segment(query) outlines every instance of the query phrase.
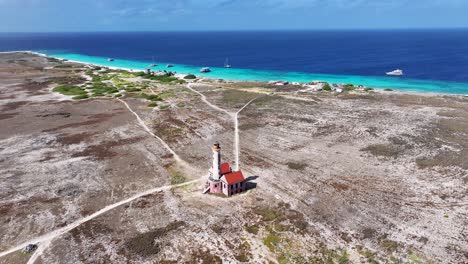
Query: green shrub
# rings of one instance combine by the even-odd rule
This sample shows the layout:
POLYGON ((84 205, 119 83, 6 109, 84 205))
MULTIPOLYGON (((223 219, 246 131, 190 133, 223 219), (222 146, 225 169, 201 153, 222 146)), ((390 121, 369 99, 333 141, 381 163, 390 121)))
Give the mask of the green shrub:
POLYGON ((263 243, 269 248, 271 252, 274 252, 276 247, 280 242, 280 237, 274 233, 270 233, 265 239, 264 237, 263 243))
POLYGON ((150 95, 145 93, 141 93, 140 96, 141 97, 151 101, 163 101, 163 99, 158 95, 152 94, 150 95))
POLYGON ((352 84, 347 84, 345 85, 344 86, 344 90, 350 91, 355 90, 355 86, 352 84))
POLYGON ((58 92, 64 95, 75 96, 82 95, 86 95, 86 91, 80 87, 76 86, 68 85, 62 85, 53 89, 54 92, 58 92))
POLYGON ((159 107, 161 110, 165 110, 169 108, 169 105, 162 105, 159 107))
POLYGON ((393 89, 387 88, 385 88, 384 91, 393 91, 393 89))
POLYGON ((147 79, 158 81, 165 83, 169 83, 178 80, 178 78, 174 77, 173 77, 171 73, 167 73, 164 75, 157 76, 155 75, 147 74, 143 72, 138 72, 140 73, 136 73, 136 77, 137 76, 147 79))
POLYGON ((156 107, 158 104, 154 102, 149 104, 148 103, 147 107, 156 107))
POLYGON ((302 170, 306 168, 307 166, 307 164, 303 163, 288 162, 287 165, 289 169, 300 170, 302 170))
POLYGON ((251 233, 252 234, 257 234, 259 230, 259 227, 256 225, 248 226, 247 224, 246 227, 247 232, 251 233))
POLYGON ((88 95, 84 94, 80 95, 79 95, 72 97, 72 99, 77 100, 87 99, 88 97, 88 95))
POLYGON ((169 171, 171 175, 171 185, 181 184, 187 181, 187 179, 183 174, 182 172, 174 168, 170 168, 169 171))
POLYGON ((189 74, 185 76, 184 79, 196 79, 197 77, 193 74, 189 74))
POLYGON ((323 85, 325 86, 322 87, 323 90, 327 91, 331 91, 332 90, 331 86, 327 83, 323 85))

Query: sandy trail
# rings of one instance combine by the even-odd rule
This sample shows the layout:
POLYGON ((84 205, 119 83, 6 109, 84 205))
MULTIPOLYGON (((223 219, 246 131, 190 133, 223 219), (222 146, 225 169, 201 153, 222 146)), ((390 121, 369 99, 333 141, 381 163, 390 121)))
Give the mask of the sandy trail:
POLYGON ((116 100, 118 100, 124 104, 127 108, 136 118, 139 123, 148 134, 149 134, 160 141, 163 146, 171 153, 176 161, 187 168, 191 167, 190 166, 190 165, 180 158, 180 156, 176 154, 176 152, 162 139, 153 133, 145 123, 136 112, 132 110, 128 103, 123 100, 119 98, 116 100))
MULTIPOLYGON (((7 255, 24 248, 30 244, 37 244, 41 243, 38 248, 29 260, 28 263, 34 263, 53 239, 66 233, 84 223, 115 208, 139 198, 153 193, 177 187, 188 185, 199 181, 204 178, 200 178, 195 180, 176 185, 172 185, 154 188, 137 194, 125 200, 109 205, 90 215, 76 221, 69 225, 23 243, 6 251, 0 253, 0 257, 7 255)), ((116 99, 124 104, 127 108, 136 118, 139 123, 144 129, 147 132, 152 136, 160 141, 163 146, 170 152, 178 163, 186 168, 192 167, 178 156, 173 149, 169 147, 166 142, 152 132, 136 112, 134 112, 128 104, 121 99, 116 99)))
POLYGON ((254 101, 260 97, 262 96, 260 96, 255 98, 251 100, 241 108, 236 113, 232 113, 213 104, 208 101, 205 95, 191 87, 192 83, 185 86, 190 90, 201 96, 203 102, 204 102, 209 106, 214 109, 222 112, 227 114, 233 118, 234 122, 234 130, 235 128, 234 137, 234 146, 235 150, 234 151, 236 167, 237 172, 240 168, 240 164, 239 160, 240 152, 239 131, 238 126, 238 116, 240 112, 241 112, 254 101))
POLYGON ((189 84, 185 86, 193 92, 201 96, 203 103, 204 101, 207 105, 216 110, 219 111, 223 112, 232 117, 234 116, 234 113, 232 113, 213 104, 208 101, 205 95, 204 95, 200 92, 196 90, 191 87, 192 84, 189 84))
POLYGON ((240 145, 239 134, 239 130, 238 125, 239 127, 238 116, 240 112, 241 112, 254 101, 260 97, 258 97, 251 100, 245 105, 237 112, 234 115, 235 133, 235 155, 236 171, 239 171, 240 167, 240 157, 239 159, 240 153, 240 145))
MULTIPOLYGON (((28 264, 34 263, 44 251, 51 242, 54 239, 87 222, 101 215, 122 205, 126 204, 144 196, 173 188, 189 185, 204 179, 203 177, 198 179, 187 182, 181 184, 164 186, 155 188, 142 192, 136 194, 129 198, 107 206, 86 217, 80 219, 66 226, 46 234, 27 241, 8 250, 0 253, 0 257, 2 257, 24 248, 30 244, 39 244, 38 248, 28 261, 28 264)), ((215 105, 210 103, 203 94, 190 87, 190 83, 187 88, 201 96, 202 100, 213 109, 226 113, 234 119, 235 127, 235 140, 236 162, 236 167, 239 171, 239 139, 238 118, 238 114, 242 111, 255 100, 259 97, 253 99, 246 104, 236 113, 232 113, 215 105)), ((138 122, 143 129, 152 136, 160 141, 163 146, 171 153, 177 162, 186 167, 190 167, 190 165, 180 158, 170 146, 163 140, 152 132, 149 128, 136 112, 132 110, 128 103, 118 97, 119 101, 124 104, 127 108, 136 118, 138 122)))
POLYGON ((42 254, 49 245, 50 245, 51 241, 51 240, 47 241, 46 241, 41 244, 28 261, 27 264, 31 264, 35 263, 35 262, 42 254))
MULTIPOLYGON (((155 188, 136 194, 129 198, 113 204, 109 205, 90 215, 80 219, 66 226, 41 236, 32 239, 14 247, 6 251, 0 253, 0 257, 2 257, 24 248, 30 244, 47 243, 54 239, 87 222, 115 208, 133 201, 137 199, 154 193, 163 191, 192 184, 204 179, 202 178, 180 184, 164 186, 155 188)), ((40 254, 38 251, 38 255, 35 254, 32 256, 37 258, 40 254)), ((39 247, 37 250, 41 250, 39 247)))

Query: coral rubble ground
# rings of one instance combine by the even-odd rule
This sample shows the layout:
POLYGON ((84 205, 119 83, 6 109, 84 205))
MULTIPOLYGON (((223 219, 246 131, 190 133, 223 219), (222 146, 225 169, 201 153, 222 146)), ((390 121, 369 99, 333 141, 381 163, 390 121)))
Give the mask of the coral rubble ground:
POLYGON ((32 258, 38 263, 375 263, 468 263, 468 98, 462 96, 417 94, 378 91, 312 92, 293 86, 274 86, 263 83, 241 83, 205 79, 149 78, 145 75, 61 61, 28 53, 0 54, 0 253, 46 235, 35 252, 26 254, 18 250, 0 257, 0 263, 26 263, 32 258), (201 194, 210 163, 210 146, 215 141, 221 141, 224 159, 234 163, 234 124, 232 116, 211 107, 198 94, 187 88, 188 83, 211 103, 233 114, 250 100, 256 99, 239 114, 240 166, 249 180, 250 191, 230 198, 201 194), (82 220, 103 208, 151 189, 155 191, 119 205, 85 221, 82 220), (52 232, 61 228, 67 229, 58 235, 52 232))

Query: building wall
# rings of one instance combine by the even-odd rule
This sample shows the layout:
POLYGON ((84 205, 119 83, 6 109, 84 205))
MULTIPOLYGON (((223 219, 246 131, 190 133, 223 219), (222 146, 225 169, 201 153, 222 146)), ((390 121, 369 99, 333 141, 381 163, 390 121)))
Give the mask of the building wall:
POLYGON ((228 189, 228 185, 227 183, 223 181, 222 184, 223 184, 222 189, 223 194, 227 196, 230 196, 228 191, 229 187, 228 189))
POLYGON ((210 193, 220 193, 224 190, 222 190, 222 186, 223 182, 221 181, 209 181, 210 187, 210 193))
MULTIPOLYGON (((246 184, 245 181, 234 184, 228 185, 227 186, 228 188, 223 188, 223 193, 227 196, 236 195, 234 194, 240 193, 245 191, 246 184)), ((223 182, 223 184, 227 184, 225 183, 223 182)), ((224 185, 222 186, 224 187, 224 185)))

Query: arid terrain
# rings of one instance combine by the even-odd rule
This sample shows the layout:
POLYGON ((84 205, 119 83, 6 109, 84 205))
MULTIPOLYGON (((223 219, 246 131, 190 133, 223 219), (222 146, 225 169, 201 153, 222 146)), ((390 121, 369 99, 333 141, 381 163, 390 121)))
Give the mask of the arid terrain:
POLYGON ((222 80, 161 78, 149 79, 134 73, 71 63, 27 53, 2 53, 0 60, 0 263, 324 263, 468 263, 468 100, 467 96, 419 94, 379 91, 312 92, 293 86, 274 86, 263 83, 226 82, 222 80), (236 164, 234 113, 245 107, 238 115, 240 151, 239 162, 250 187, 249 191, 229 198, 201 194, 211 163, 211 144, 221 142, 223 160, 236 164), (27 244, 37 244, 38 248, 29 254, 21 251, 27 244))

